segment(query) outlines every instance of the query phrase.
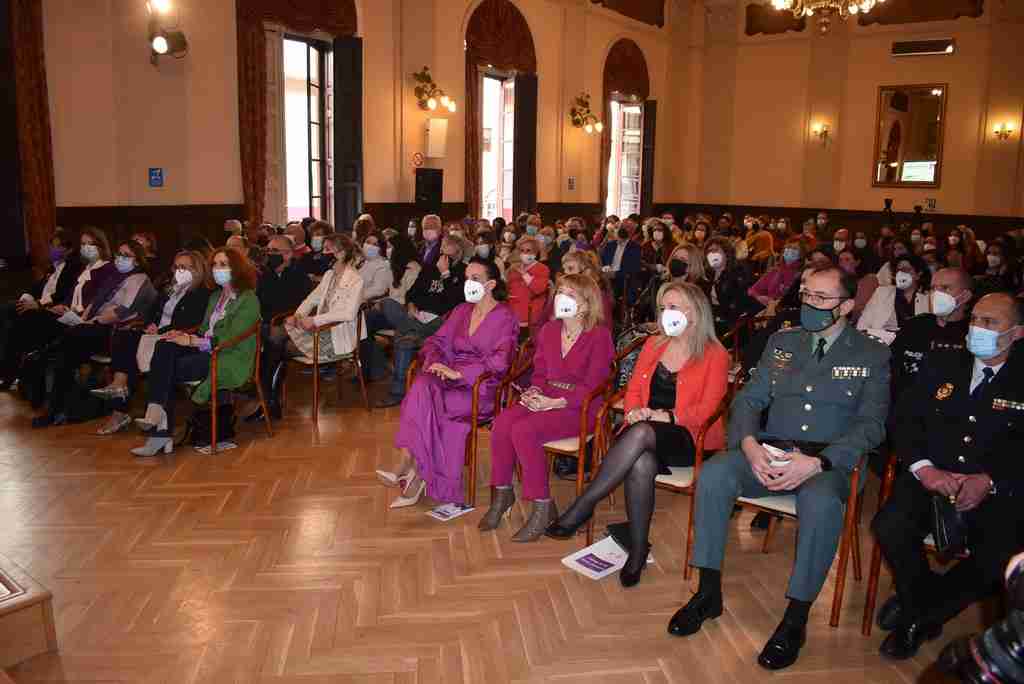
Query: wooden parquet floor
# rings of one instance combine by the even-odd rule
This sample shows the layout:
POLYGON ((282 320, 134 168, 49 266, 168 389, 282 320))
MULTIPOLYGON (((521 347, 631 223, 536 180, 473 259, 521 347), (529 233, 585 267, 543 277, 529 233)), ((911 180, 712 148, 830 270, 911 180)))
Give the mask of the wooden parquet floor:
MULTIPOLYGON (((34 658, 8 671, 15 682, 320 684, 325 682, 412 683, 596 682, 605 683, 847 682, 912 682, 935 659, 941 643, 976 626, 977 616, 963 616, 910 662, 894 665, 877 656, 879 633, 866 640, 858 633, 865 586, 850 579, 840 629, 827 627, 831 581, 813 610, 810 639, 797 666, 776 675, 760 670, 754 659, 785 609, 784 587, 793 557, 794 525, 784 524, 769 554, 760 554, 760 534, 749 530, 749 513, 735 520, 725 574, 726 614, 693 638, 679 639, 666 635, 666 622, 696 586, 682 581, 682 543, 687 513, 686 497, 660 492, 652 535, 655 559, 638 587, 624 591, 614 576, 597 583, 565 569, 559 559, 580 547, 578 542, 510 543, 510 534, 522 524, 525 509, 517 504, 511 524, 482 535, 475 529, 482 510, 444 524, 426 517, 425 505, 393 512, 386 508, 395 491, 378 485, 373 470, 389 463, 398 409, 368 413, 355 407, 356 391, 349 391, 341 409, 331 395, 316 432, 310 422, 306 379, 293 382, 294 403, 270 440, 258 427, 241 426, 239 449, 208 457, 186 448, 165 459, 139 463, 127 450, 141 442, 137 433, 97 438, 94 424, 30 431, 30 408, 8 393, 0 396, 0 549, 52 590, 61 652, 34 658)), ((599 509, 600 523, 623 519, 621 495, 615 512, 606 504, 599 509)), ((572 497, 572 485, 558 482, 554 494, 564 506, 572 497)), ((485 483, 489 470, 485 453, 479 478, 485 483)), ((864 559, 870 553, 865 522, 864 559)))

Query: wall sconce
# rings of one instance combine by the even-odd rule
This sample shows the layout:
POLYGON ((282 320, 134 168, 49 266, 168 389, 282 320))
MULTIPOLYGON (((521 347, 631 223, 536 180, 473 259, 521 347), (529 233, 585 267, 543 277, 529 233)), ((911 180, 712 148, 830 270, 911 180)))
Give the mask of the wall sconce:
POLYGON ((993 130, 994 136, 999 140, 1005 141, 1013 134, 1014 130, 1013 124, 1005 122, 1003 122, 996 125, 993 130))
POLYGON ((457 108, 455 101, 442 91, 434 81, 428 67, 424 66, 422 71, 411 74, 417 84, 414 90, 420 108, 427 111, 435 111, 439 106, 454 114, 457 108))
POLYGON ((603 124, 595 114, 591 111, 590 102, 590 95, 587 93, 582 93, 575 98, 573 105, 570 110, 570 116, 572 121, 572 125, 577 128, 583 128, 588 135, 594 132, 602 133, 603 129, 603 124))
POLYGON ((184 33, 178 29, 178 21, 177 14, 170 0, 149 0, 146 5, 149 13, 148 33, 151 50, 151 63, 156 67, 159 56, 170 55, 178 59, 184 58, 188 51, 188 43, 184 33))
POLYGON ((827 145, 828 140, 830 133, 830 127, 827 123, 817 122, 811 126, 811 133, 816 137, 820 139, 823 145, 827 145))

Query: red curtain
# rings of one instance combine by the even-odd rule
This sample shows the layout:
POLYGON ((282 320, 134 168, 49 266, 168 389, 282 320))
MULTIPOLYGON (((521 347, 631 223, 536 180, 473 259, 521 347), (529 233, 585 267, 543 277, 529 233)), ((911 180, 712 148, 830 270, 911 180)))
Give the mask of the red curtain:
POLYGON ((478 215, 481 204, 480 171, 481 102, 478 67, 488 65, 501 71, 537 74, 537 63, 533 40, 528 24, 519 10, 508 0, 484 0, 476 9, 470 19, 466 35, 466 115, 465 138, 465 200, 470 215, 478 215))
POLYGON ((42 4, 39 0, 10 0, 10 21, 12 36, 16 106, 17 136, 20 161, 24 219, 31 261, 37 271, 45 270, 48 264, 48 243, 56 222, 53 158, 45 61, 42 4))
POLYGON ((354 35, 357 29, 357 18, 354 0, 236 0, 238 66, 240 156, 245 218, 258 223, 262 221, 265 201, 267 120, 266 65, 266 41, 263 24, 268 21, 281 24, 297 32, 308 33, 323 31, 337 38, 354 35))
POLYGON ((633 40, 621 39, 613 45, 606 59, 603 75, 603 89, 602 104, 604 125, 602 135, 599 191, 602 213, 604 213, 607 202, 608 188, 608 175, 612 141, 611 103, 613 99, 627 99, 634 98, 638 103, 648 100, 650 89, 648 70, 642 50, 633 40))

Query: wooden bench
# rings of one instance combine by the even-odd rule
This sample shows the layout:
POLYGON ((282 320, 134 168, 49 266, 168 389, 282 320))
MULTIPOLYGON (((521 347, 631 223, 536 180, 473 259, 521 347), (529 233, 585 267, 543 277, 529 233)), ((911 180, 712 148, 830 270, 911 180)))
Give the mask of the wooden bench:
MULTIPOLYGON (((58 650, 52 603, 52 594, 7 557, 0 555, 0 669, 11 667, 34 656, 58 650)), ((0 677, 0 684, 5 680, 0 677)))

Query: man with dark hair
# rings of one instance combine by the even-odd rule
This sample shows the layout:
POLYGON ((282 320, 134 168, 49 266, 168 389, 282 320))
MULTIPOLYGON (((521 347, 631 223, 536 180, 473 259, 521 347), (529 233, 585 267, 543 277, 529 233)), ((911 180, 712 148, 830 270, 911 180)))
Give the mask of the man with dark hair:
POLYGON ((782 669, 794 663, 805 641, 808 614, 827 577, 842 533, 852 470, 884 439, 889 397, 889 348, 857 331, 846 319, 854 307, 856 281, 834 266, 811 273, 801 294, 801 326, 773 334, 751 378, 732 403, 727 450, 704 464, 697 486, 693 565, 699 569, 699 587, 688 603, 673 616, 668 629, 673 636, 696 634, 704 621, 723 614, 721 571, 734 503, 737 498, 793 495, 800 526, 795 565, 787 591, 790 602, 783 619, 757 659, 764 669, 782 669), (774 455, 766 446, 786 452, 774 455), (762 412, 768 415, 762 429, 762 412))
POLYGON ((971 313, 966 349, 932 354, 900 402, 892 434, 897 451, 909 464, 909 469, 896 480, 891 494, 871 525, 892 571, 897 594, 884 603, 878 614, 879 627, 891 631, 880 647, 881 654, 900 661, 914 656, 923 642, 940 636, 943 624, 974 602, 998 590, 1003 569, 1019 546, 1024 520, 1024 429, 1024 361, 1019 342, 1024 336, 1021 302, 1006 292, 982 296, 971 313), (965 525, 967 557, 941 576, 933 573, 924 554, 923 540, 932 530, 933 498, 950 498, 965 525))

